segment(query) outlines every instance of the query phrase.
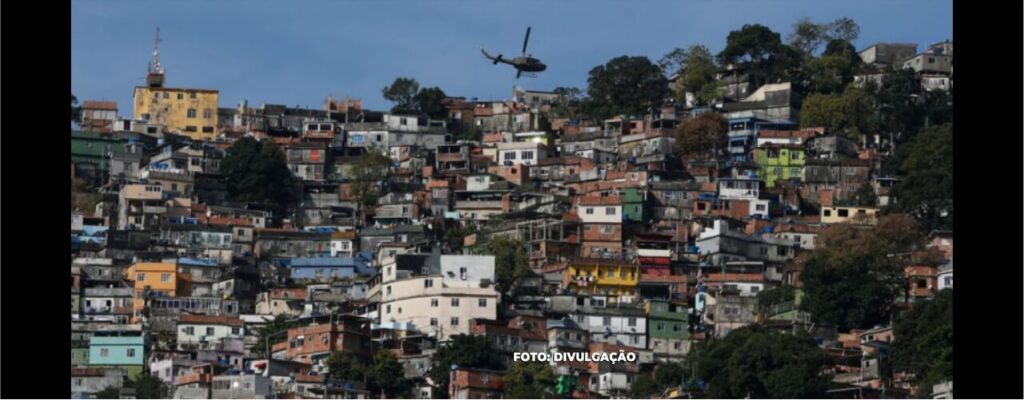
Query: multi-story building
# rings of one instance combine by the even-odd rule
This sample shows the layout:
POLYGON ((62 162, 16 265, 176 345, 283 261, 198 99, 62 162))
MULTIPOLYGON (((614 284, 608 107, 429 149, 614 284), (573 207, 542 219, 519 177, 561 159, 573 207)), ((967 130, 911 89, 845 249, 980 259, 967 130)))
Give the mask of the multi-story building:
POLYGON ((767 144, 754 150, 754 160, 759 166, 761 171, 760 177, 765 183, 766 187, 775 187, 776 181, 791 180, 801 180, 803 173, 803 167, 806 156, 802 146, 798 145, 789 145, 767 144))
POLYGON ((218 135, 216 131, 218 114, 219 94, 217 90, 164 87, 164 70, 159 61, 159 53, 155 49, 147 77, 147 85, 134 87, 134 118, 165 126, 167 130, 185 135, 194 140, 209 140, 218 135))
POLYGON ((648 329, 650 344, 649 349, 653 351, 655 359, 668 361, 680 361, 690 350, 689 316, 685 302, 674 300, 648 300, 644 306, 648 316, 648 329))
POLYGON ((368 360, 370 353, 370 322, 360 317, 339 315, 300 320, 300 326, 287 330, 287 349, 286 356, 288 360, 308 365, 317 364, 329 357, 332 352, 338 351, 352 354, 361 360, 368 360))
POLYGON ((145 306, 147 292, 154 297, 171 297, 176 296, 178 291, 177 266, 175 262, 137 262, 128 268, 127 276, 128 280, 134 282, 135 299, 133 308, 137 314, 142 311, 145 306))
POLYGON ((622 258, 622 222, 624 218, 622 210, 622 201, 620 197, 585 196, 580 198, 575 208, 576 214, 579 218, 582 231, 582 239, 581 253, 582 257, 599 258, 622 258))
POLYGON ((118 228, 122 230, 136 229, 141 230, 153 230, 159 227, 162 219, 166 212, 166 204, 163 198, 163 192, 161 187, 157 185, 130 184, 122 187, 119 193, 118 216, 118 228))
POLYGON ((499 295, 494 286, 495 278, 494 256, 458 255, 435 255, 397 255, 393 262, 382 265, 382 282, 370 292, 378 292, 380 297, 380 322, 385 323, 410 323, 416 328, 443 341, 457 334, 470 334, 470 319, 496 319, 499 295))

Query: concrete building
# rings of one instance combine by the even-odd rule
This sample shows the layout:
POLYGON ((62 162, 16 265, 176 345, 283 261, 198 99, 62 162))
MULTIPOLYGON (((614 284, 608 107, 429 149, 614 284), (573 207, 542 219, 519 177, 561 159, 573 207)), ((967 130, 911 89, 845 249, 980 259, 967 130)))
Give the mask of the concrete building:
POLYGON ((122 187, 119 195, 117 227, 121 230, 150 230, 159 228, 162 217, 166 214, 166 204, 163 199, 161 186, 155 185, 130 184, 122 187))

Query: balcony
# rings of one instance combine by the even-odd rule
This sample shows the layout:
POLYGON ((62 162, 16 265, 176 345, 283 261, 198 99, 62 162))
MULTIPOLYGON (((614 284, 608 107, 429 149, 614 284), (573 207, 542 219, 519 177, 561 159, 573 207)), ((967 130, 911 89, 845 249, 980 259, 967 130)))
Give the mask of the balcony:
POLYGON ((502 208, 502 201, 456 201, 455 209, 479 209, 483 208, 494 209, 498 209, 502 208))
POLYGON ((438 153, 436 156, 438 162, 453 162, 468 161, 468 155, 461 153, 438 153))

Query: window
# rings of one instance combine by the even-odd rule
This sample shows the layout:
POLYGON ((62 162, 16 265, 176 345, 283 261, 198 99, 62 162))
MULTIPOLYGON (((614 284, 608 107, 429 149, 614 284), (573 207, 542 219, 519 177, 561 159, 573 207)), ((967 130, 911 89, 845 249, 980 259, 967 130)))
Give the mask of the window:
POLYGON ((186 327, 185 328, 185 333, 188 335, 194 335, 194 327, 190 326, 186 327))
POLYGON ((760 287, 758 286, 752 286, 750 289, 751 292, 754 293, 758 293, 760 291, 760 287))
POLYGON ((525 160, 530 160, 534 159, 534 152, 532 151, 526 151, 522 152, 522 159, 525 160))
POLYGON ((831 210, 827 209, 823 210, 823 215, 826 217, 830 217, 831 215, 831 210))
POLYGON ((231 329, 231 333, 234 335, 239 335, 241 332, 241 328, 239 327, 232 327, 231 329))
POLYGON ((109 356, 109 349, 107 348, 101 348, 100 351, 100 357, 102 357, 104 358, 109 356))
POLYGON ((457 317, 452 317, 450 321, 450 325, 454 327, 460 326, 459 325, 459 318, 457 317))
POLYGON ((424 287, 427 288, 433 287, 433 280, 431 279, 425 279, 424 282, 424 287))
POLYGON ((437 298, 432 298, 431 301, 431 307, 437 307, 439 306, 439 302, 437 298))
POLYGON ((656 324, 656 330, 661 331, 665 329, 664 323, 660 322, 656 324))
POLYGON ((613 233, 614 229, 614 225, 601 225, 601 233, 605 234, 609 234, 613 233))
POLYGON ((126 356, 129 357, 135 357, 135 353, 136 353, 134 348, 127 348, 126 351, 126 356))
POLYGON ((628 326, 635 327, 637 323, 637 319, 635 318, 629 318, 628 321, 628 326))
POLYGON ((214 128, 211 126, 204 126, 202 129, 204 133, 212 133, 214 132, 214 128))
POLYGON ((632 336, 631 338, 632 344, 639 344, 639 337, 637 336, 632 336))
POLYGON ((388 287, 387 285, 386 290, 387 295, 391 295, 392 291, 392 289, 389 285, 388 287))
POLYGON ((487 300, 485 299, 479 299, 478 302, 479 307, 487 307, 487 300))
POLYGON ((594 209, 592 208, 586 208, 585 212, 586 212, 587 215, 592 215, 594 213, 594 209))
POLYGON ((385 313, 390 314, 391 312, 391 305, 386 305, 385 309, 385 313))
POLYGON ((436 318, 430 318, 430 326, 437 326, 438 324, 438 319, 436 318))
POLYGON ((681 342, 675 342, 674 345, 674 349, 677 350, 681 350, 681 342))
POLYGON ((170 282, 170 274, 168 273, 165 273, 161 274, 161 282, 170 282))
POLYGON ((137 276, 137 280, 140 281, 145 281, 145 273, 138 273, 137 276))
POLYGON ((162 94, 164 99, 169 99, 169 93, 167 92, 163 92, 162 94))
POLYGON ((215 333, 215 329, 212 327, 207 327, 206 330, 206 335, 211 336, 213 336, 215 333))
POLYGON ((186 132, 197 132, 197 127, 195 126, 186 126, 185 129, 186 132))
POLYGON ((196 99, 197 97, 197 96, 196 92, 190 92, 190 98, 192 99, 196 99))
POLYGON ((616 209, 613 207, 606 207, 606 215, 615 215, 616 213, 616 209))
POLYGON ((505 152, 503 158, 505 160, 511 161, 516 159, 516 153, 514 152, 505 152))
POLYGON ((190 109, 187 109, 187 118, 196 118, 197 114, 197 113, 196 109, 192 108, 188 108, 190 109))
POLYGON ((756 210, 757 211, 765 211, 766 207, 764 204, 758 204, 755 206, 756 210))
POLYGON ((917 288, 925 288, 927 287, 927 283, 926 280, 922 279, 918 279, 916 283, 917 288))
POLYGON ((179 100, 183 100, 184 98, 184 94, 182 93, 178 93, 177 95, 177 99, 179 100))
POLYGON ((848 217, 849 215, 849 210, 845 209, 839 209, 838 212, 838 216, 841 217, 848 217))
POLYGON ((459 300, 461 299, 457 298, 452 298, 451 301, 451 306, 454 307, 459 307, 460 303, 459 300))
POLYGON ((611 317, 603 317, 603 325, 606 326, 610 326, 611 324, 611 317))
POLYGON ((953 278, 948 276, 944 278, 945 287, 946 286, 952 286, 953 284, 953 278))

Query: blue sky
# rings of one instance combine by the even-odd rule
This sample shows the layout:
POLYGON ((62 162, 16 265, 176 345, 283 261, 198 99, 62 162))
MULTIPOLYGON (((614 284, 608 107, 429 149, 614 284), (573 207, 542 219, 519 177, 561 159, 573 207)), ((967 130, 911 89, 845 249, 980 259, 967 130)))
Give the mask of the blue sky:
POLYGON ((924 44, 952 38, 952 5, 950 1, 732 1, 685 2, 649 1, 638 2, 600 1, 345 1, 177 1, 173 2, 80 0, 72 2, 71 90, 81 99, 118 101, 120 115, 131 115, 132 87, 143 84, 157 25, 162 29, 161 61, 167 72, 167 87, 220 89, 220 107, 235 107, 243 99, 256 106, 263 102, 320 108, 328 95, 362 98, 366 108, 385 109, 391 105, 381 98, 381 89, 399 76, 413 77, 425 86, 439 86, 450 95, 495 99, 508 98, 516 82, 512 68, 484 61, 478 49, 482 46, 495 54, 518 55, 527 25, 533 27, 528 51, 549 65, 537 78, 522 78, 519 83, 528 89, 549 90, 561 85, 585 88, 588 70, 619 55, 644 55, 655 61, 673 48, 702 43, 716 53, 723 47, 728 32, 748 23, 761 23, 786 36, 795 20, 806 16, 819 23, 846 16, 855 20, 861 27, 858 50, 881 40, 924 44))

